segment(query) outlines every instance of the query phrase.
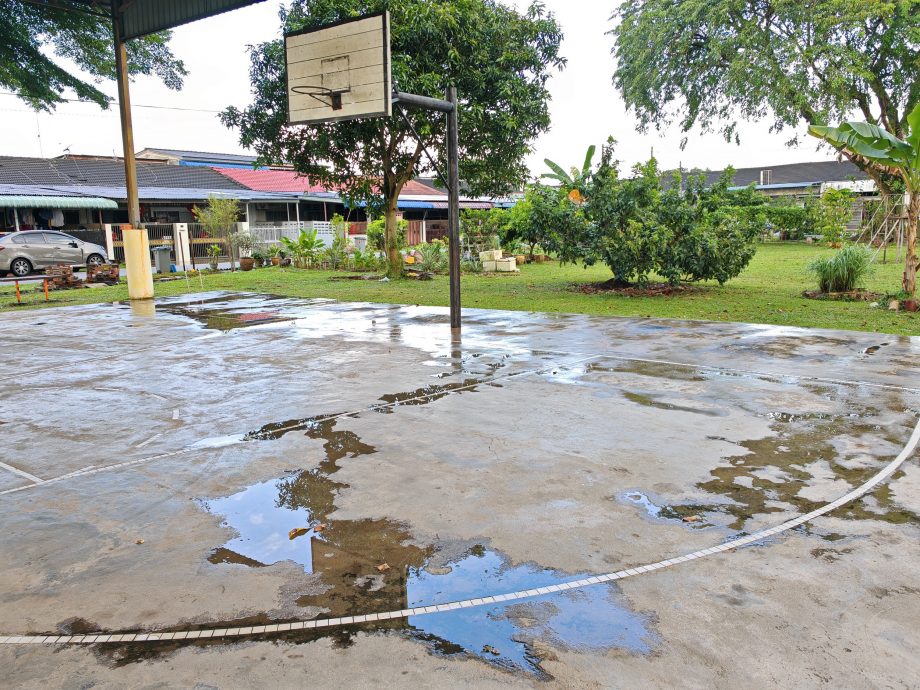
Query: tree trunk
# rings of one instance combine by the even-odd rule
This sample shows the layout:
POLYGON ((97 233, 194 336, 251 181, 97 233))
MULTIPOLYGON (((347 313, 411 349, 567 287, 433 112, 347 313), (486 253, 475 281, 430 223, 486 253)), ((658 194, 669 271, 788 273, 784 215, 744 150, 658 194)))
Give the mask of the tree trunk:
POLYGON ((385 247, 388 265, 387 272, 387 277, 393 279, 402 277, 403 273, 403 258, 399 250, 397 239, 398 233, 398 219, 397 215, 398 207, 398 197, 394 195, 387 199, 385 214, 385 247))
POLYGON ((916 293, 916 279, 918 267, 918 259, 916 251, 916 245, 918 226, 918 219, 920 219, 920 190, 915 190, 910 193, 908 197, 906 240, 905 244, 906 252, 906 261, 902 284, 903 291, 911 297, 916 293))

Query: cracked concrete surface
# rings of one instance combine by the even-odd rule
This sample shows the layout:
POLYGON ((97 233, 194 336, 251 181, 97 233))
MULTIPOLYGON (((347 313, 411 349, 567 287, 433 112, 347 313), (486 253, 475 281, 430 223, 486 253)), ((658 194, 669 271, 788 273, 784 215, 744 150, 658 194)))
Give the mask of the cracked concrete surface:
MULTIPOLYGON (((443 309, 209 294, 158 302, 154 317, 117 304, 2 315, 0 323, 11 356, 0 362, 0 376, 18 384, 0 391, 1 462, 42 479, 197 446, 176 456, 33 487, 23 475, 0 469, 0 498, 2 575, 0 634, 147 630, 370 613, 418 597, 420 583, 441 582, 445 598, 461 587, 493 587, 508 573, 601 573, 714 545, 733 535, 779 523, 857 486, 903 448, 920 408, 915 367, 920 339, 746 325, 468 311, 462 340, 452 342, 443 309), (312 566, 271 557, 271 540, 257 553, 218 552, 249 528, 206 506, 264 482, 277 482, 277 505, 245 508, 251 521, 275 520, 273 539, 298 526, 324 528, 294 542, 312 550, 312 566), (463 564, 486 556, 504 564, 478 582, 457 580, 463 564), (663 510, 656 517, 623 496, 631 491, 649 495, 663 510), (280 426, 288 431, 257 438, 246 434, 280 426), (294 524, 305 513, 313 524, 294 524)), ((915 460, 864 500, 769 542, 607 586, 612 616, 623 614, 650 645, 594 644, 599 627, 573 640, 566 627, 577 618, 549 617, 536 637, 531 618, 496 609, 478 623, 446 618, 436 629, 416 621, 331 634, 159 648, 142 657, 114 648, 0 648, 0 668, 7 684, 24 687, 236 686, 541 685, 564 687, 835 685, 851 687, 910 687, 920 672, 918 658, 920 487, 915 460), (478 639, 469 629, 479 624, 500 636, 478 639)))

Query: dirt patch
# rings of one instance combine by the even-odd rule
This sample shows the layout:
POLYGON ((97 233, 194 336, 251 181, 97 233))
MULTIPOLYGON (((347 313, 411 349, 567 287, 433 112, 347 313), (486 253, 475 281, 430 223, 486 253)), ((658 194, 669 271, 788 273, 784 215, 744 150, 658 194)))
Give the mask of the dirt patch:
POLYGON ((612 294, 630 297, 665 296, 698 293, 705 289, 700 286, 681 284, 674 285, 667 283, 652 283, 642 286, 634 284, 625 284, 614 279, 599 283, 577 284, 573 286, 576 290, 584 294, 612 294))
POLYGON ((875 301, 880 300, 884 295, 880 293, 870 292, 864 289, 852 290, 854 291, 825 293, 818 290, 808 290, 803 292, 803 297, 810 299, 842 301, 875 301))

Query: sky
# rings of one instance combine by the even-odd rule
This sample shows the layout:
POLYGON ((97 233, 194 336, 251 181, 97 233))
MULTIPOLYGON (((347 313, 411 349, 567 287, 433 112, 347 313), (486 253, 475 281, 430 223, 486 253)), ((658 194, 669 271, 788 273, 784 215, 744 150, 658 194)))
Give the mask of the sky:
MULTIPOLYGON (((618 142, 617 157, 626 167, 647 159, 653 151, 663 168, 692 167, 717 170, 731 164, 735 168, 832 159, 830 150, 820 150, 804 135, 800 146, 790 149, 784 144, 795 132, 769 133, 769 122, 744 123, 740 128, 741 144, 727 143, 720 135, 691 132, 685 149, 679 147, 684 136, 677 127, 661 132, 636 132, 636 123, 611 83, 614 69, 610 14, 617 0, 546 0, 545 5, 556 15, 565 36, 562 51, 569 65, 550 79, 552 127, 536 141, 528 163, 535 176, 545 171, 544 157, 568 167, 580 165, 589 144, 602 145, 611 134, 618 142)), ((217 112, 230 105, 246 106, 250 99, 247 46, 280 36, 279 0, 268 1, 175 29, 171 48, 183 60, 190 73, 181 92, 170 91, 153 77, 139 77, 131 86, 136 151, 148 147, 245 154, 234 132, 225 128, 217 119, 217 112)), ((12 96, 0 96, 0 155, 55 156, 68 152, 75 154, 121 155, 119 120, 115 106, 106 111, 93 104, 63 103, 53 114, 37 114, 12 96)), ((114 96, 115 84, 106 82, 100 88, 114 96)), ((522 8, 528 0, 506 0, 522 8)))

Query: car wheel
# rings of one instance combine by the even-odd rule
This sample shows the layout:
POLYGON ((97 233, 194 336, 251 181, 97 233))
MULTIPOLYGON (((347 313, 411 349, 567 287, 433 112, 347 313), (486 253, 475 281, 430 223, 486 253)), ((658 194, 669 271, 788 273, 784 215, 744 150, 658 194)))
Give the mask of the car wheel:
POLYGON ((105 262, 104 258, 98 254, 91 254, 86 261, 87 266, 98 266, 104 264, 105 262))
POLYGON ((15 276, 20 278, 26 276, 33 271, 33 265, 26 259, 22 258, 15 258, 10 265, 10 272, 15 276))

